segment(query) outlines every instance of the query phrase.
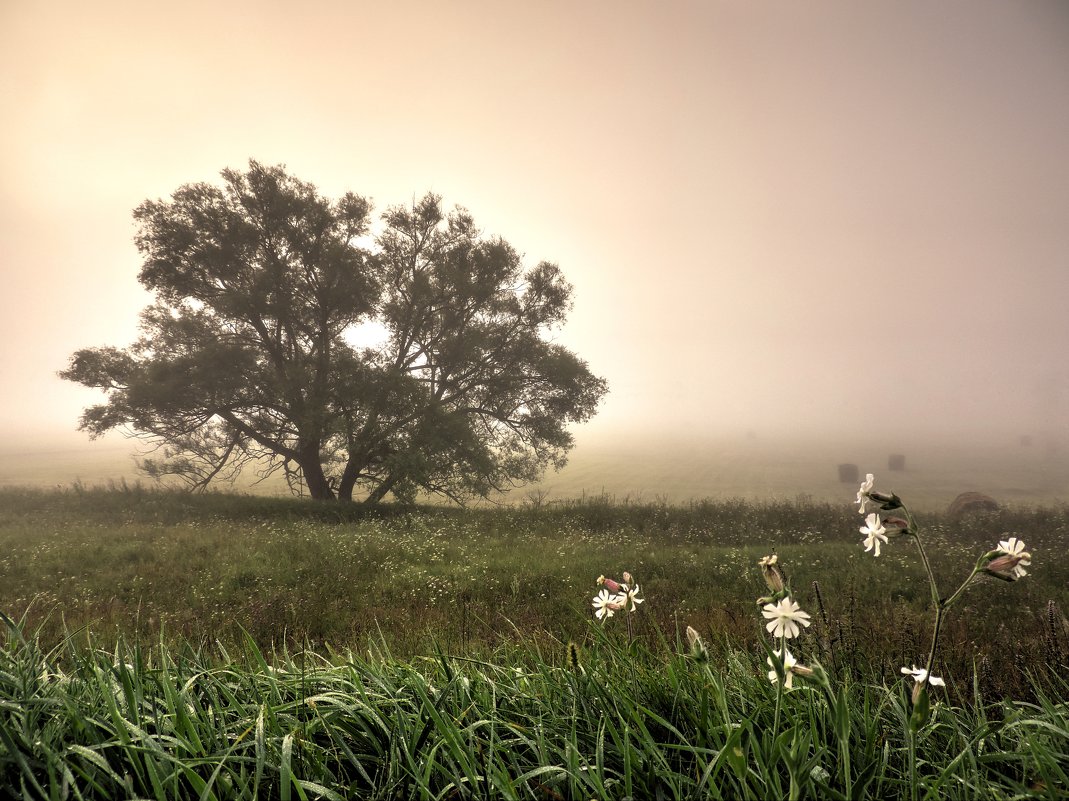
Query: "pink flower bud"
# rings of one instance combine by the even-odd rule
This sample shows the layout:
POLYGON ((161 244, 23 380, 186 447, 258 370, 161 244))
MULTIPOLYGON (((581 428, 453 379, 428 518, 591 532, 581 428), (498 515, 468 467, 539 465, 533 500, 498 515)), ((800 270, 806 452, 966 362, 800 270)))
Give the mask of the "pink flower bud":
POLYGON ((1022 568, 1018 567, 1021 563, 1030 564, 1030 555, 1026 552, 1019 554, 1001 554, 990 561, 984 568, 985 572, 997 578, 1008 581, 1015 581, 1027 573, 1022 568))
POLYGON ((596 583, 600 586, 605 586, 611 593, 616 593, 621 591, 621 584, 612 579, 607 578, 603 575, 600 575, 596 583))

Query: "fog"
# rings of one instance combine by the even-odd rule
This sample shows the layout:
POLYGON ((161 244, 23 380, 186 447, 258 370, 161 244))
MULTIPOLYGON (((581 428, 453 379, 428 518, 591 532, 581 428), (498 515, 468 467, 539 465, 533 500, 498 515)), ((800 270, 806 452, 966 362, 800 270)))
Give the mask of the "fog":
MULTIPOLYGON (((509 4, 468 0, 459 3, 315 4, 298 12, 282 3, 216 5, 192 2, 165 11, 134 3, 7 3, 0 7, 0 229, 0 384, 0 438, 7 452, 86 442, 74 429, 81 409, 101 398, 54 376, 77 347, 129 344, 147 296, 138 285, 131 210, 140 202, 254 159, 280 164, 334 196, 349 189, 373 197, 379 210, 431 190, 469 209, 487 233, 507 238, 529 261, 556 261, 575 287, 575 305, 567 326, 555 334, 609 381, 610 392, 595 420, 577 430, 576 463, 630 445, 666 450, 821 446, 831 465, 869 447, 873 454, 974 445, 1052 455, 1069 445, 1069 263, 1069 10, 1063 3, 946 2, 942 3, 556 2, 509 4)), ((120 437, 93 447, 126 447, 120 437)))

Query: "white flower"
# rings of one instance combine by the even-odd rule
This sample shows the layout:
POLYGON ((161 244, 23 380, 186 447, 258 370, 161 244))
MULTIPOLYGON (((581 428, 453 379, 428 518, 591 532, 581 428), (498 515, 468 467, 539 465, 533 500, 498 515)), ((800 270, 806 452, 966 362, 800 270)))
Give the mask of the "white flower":
POLYGON ((633 613, 638 604, 642 603, 645 599, 637 597, 640 591, 640 587, 636 584, 632 587, 626 584, 624 586, 626 594, 622 593, 620 595, 626 599, 626 608, 633 613))
MULTIPOLYGON (((797 663, 796 659, 787 649, 783 649, 782 654, 783 668, 785 676, 784 681, 784 686, 788 689, 792 689, 793 669, 797 663)), ((772 669, 768 672, 769 681, 775 684, 778 680, 778 677, 772 657, 765 660, 772 669)), ((780 658, 782 653, 779 651, 773 651, 775 657, 780 658)))
POLYGON ((606 589, 602 589, 599 593, 593 600, 592 606, 594 607, 596 617, 603 619, 613 616, 615 612, 623 609, 627 599, 626 595, 622 593, 612 594, 606 589))
POLYGON ((762 609, 763 616, 770 621, 766 626, 766 630, 776 637, 794 638, 802 631, 799 625, 807 627, 811 625, 810 616, 800 609, 799 605, 787 596, 776 603, 766 604, 762 609))
POLYGON ((1026 547, 1024 542, 1016 537, 1012 537, 1008 540, 1004 541, 1000 541, 998 549, 1005 553, 1015 556, 1022 554, 1026 547))
POLYGON ((998 549, 1005 555, 995 559, 987 567, 993 572, 1005 572, 1014 579, 1026 576, 1027 572, 1024 568, 1030 565, 1031 554, 1025 550, 1025 543, 1016 537, 1012 537, 1008 540, 999 542, 998 549))
POLYGON ((874 485, 874 475, 870 473, 866 475, 866 480, 860 486, 857 496, 857 502, 859 505, 859 514, 865 514, 869 494, 872 490, 874 485))
MULTIPOLYGON (((901 673, 907 675, 911 675, 918 684, 923 682, 928 675, 926 669, 913 666, 908 667, 901 667, 901 673)), ((928 684, 934 686, 945 686, 945 681, 941 678, 933 675, 928 678, 928 684)))
POLYGON ((886 543, 888 539, 885 533, 885 529, 879 517, 876 513, 870 513, 866 518, 866 525, 859 529, 860 533, 867 535, 864 541, 866 551, 875 550, 874 556, 878 557, 880 553, 880 541, 886 543))

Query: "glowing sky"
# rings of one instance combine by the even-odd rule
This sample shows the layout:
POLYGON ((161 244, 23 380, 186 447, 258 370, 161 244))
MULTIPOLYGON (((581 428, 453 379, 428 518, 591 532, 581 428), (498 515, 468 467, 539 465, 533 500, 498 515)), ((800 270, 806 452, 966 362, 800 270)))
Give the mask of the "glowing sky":
POLYGON ((0 438, 42 429, 72 431, 81 408, 100 397, 54 377, 77 347, 129 343, 147 296, 139 289, 131 212, 138 203, 254 159, 279 164, 333 196, 350 189, 373 198, 379 210, 434 190, 535 261, 555 260, 575 287, 575 310, 560 337, 609 380, 611 392, 590 430, 826 431, 950 431, 988 437, 1067 428, 1069 405, 1069 5, 1058 2, 623 2, 619 0, 273 3, 147 3, 4 0, 0 5, 0 438))

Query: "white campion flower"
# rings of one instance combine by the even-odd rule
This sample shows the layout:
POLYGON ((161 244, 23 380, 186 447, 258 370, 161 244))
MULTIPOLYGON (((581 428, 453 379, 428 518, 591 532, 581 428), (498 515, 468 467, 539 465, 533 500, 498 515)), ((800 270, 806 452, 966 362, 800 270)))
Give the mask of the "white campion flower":
POLYGON ((596 617, 603 620, 608 617, 612 617, 616 611, 623 609, 627 599, 626 595, 622 593, 612 594, 606 589, 603 588, 598 595, 594 597, 592 604, 595 610, 596 617))
MULTIPOLYGON (((905 675, 911 675, 918 684, 922 683, 928 675, 927 670, 923 668, 918 668, 915 666, 903 667, 899 671, 905 675)), ((928 678, 928 684, 934 686, 945 686, 944 680, 937 676, 933 675, 928 678)))
MULTIPOLYGON (((784 674, 784 685, 786 689, 791 689, 793 685, 793 669, 797 664, 797 660, 786 648, 782 652, 777 650, 773 652, 777 659, 782 658, 784 674)), ((768 672, 769 681, 775 684, 779 680, 773 659, 770 657, 765 660, 772 669, 768 672)))
POLYGON ((620 595, 626 599, 626 608, 631 612, 635 611, 638 604, 643 603, 645 599, 637 597, 640 590, 639 585, 635 584, 632 586, 624 584, 625 592, 620 595))
POLYGON ((865 551, 875 550, 874 556, 878 557, 880 553, 880 545, 881 541, 885 543, 889 540, 886 535, 886 531, 879 517, 876 513, 870 513, 866 518, 866 525, 859 529, 860 533, 867 535, 863 542, 865 546, 865 551))
POLYGON ((859 505, 859 514, 865 514, 867 504, 869 500, 869 494, 872 490, 874 485, 874 474, 868 473, 865 480, 860 486, 857 496, 857 502, 859 505))
POLYGON ((765 629, 775 637, 794 638, 801 632, 801 626, 807 627, 811 625, 810 616, 799 608, 801 607, 788 596, 775 603, 766 604, 762 609, 762 614, 769 622, 765 629))
POLYGON ((1012 537, 1008 540, 998 542, 998 550, 1002 553, 986 565, 986 571, 1002 575, 1013 580, 1023 577, 1028 574, 1024 568, 1030 565, 1031 554, 1025 550, 1026 546, 1024 542, 1016 537, 1012 537))

